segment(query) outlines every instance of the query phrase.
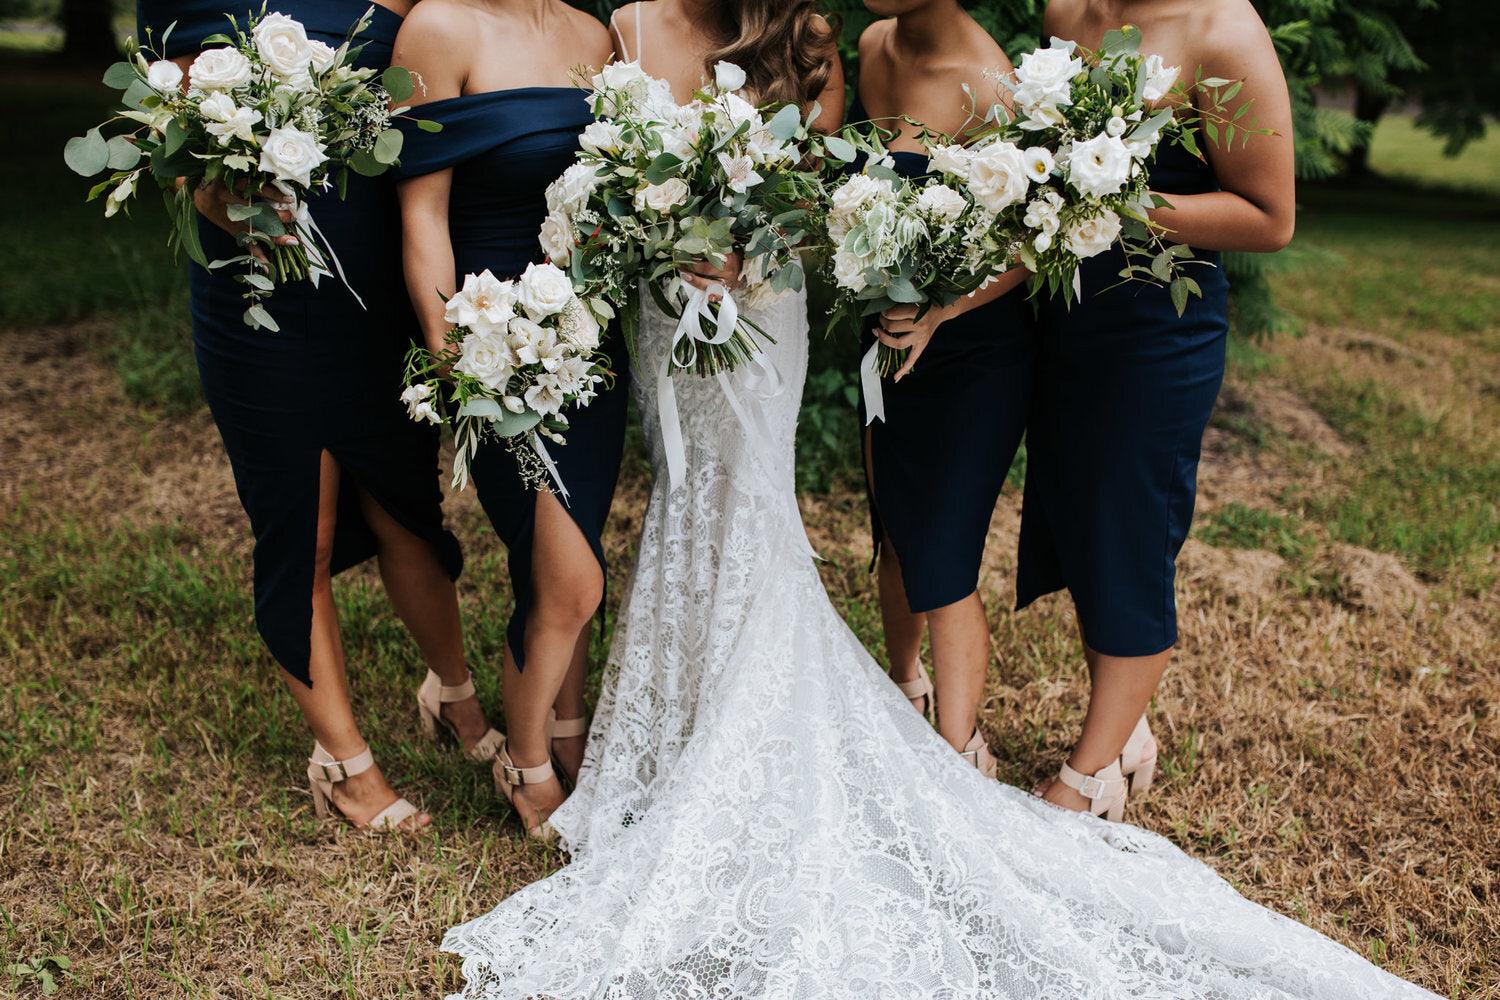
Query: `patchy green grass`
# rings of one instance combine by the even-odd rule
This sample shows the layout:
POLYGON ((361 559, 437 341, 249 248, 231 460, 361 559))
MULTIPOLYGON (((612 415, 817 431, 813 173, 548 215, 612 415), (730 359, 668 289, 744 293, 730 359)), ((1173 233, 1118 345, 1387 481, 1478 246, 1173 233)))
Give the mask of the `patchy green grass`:
POLYGON ((1308 551, 1312 543, 1300 521, 1294 516, 1252 507, 1236 501, 1200 517, 1194 533, 1205 543, 1221 548, 1264 549, 1275 552, 1287 560, 1297 560, 1308 551))
POLYGON ((1370 166, 1377 173, 1390 179, 1423 186, 1482 191, 1500 195, 1500 130, 1492 126, 1485 137, 1467 146, 1457 158, 1443 156, 1441 145, 1431 134, 1417 127, 1412 117, 1405 115, 1389 115, 1382 119, 1376 130, 1371 147, 1370 166))

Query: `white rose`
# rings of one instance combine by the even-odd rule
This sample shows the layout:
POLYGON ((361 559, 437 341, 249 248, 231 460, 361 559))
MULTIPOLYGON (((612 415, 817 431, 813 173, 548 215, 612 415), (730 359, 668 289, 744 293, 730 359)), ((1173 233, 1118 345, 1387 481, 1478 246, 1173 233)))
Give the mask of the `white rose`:
POLYGON ((314 39, 308 41, 309 50, 311 55, 311 67, 320 73, 325 72, 333 66, 337 57, 337 49, 319 40, 314 39))
POLYGON ((159 60, 150 64, 147 73, 147 82, 154 89, 163 93, 172 93, 179 89, 184 75, 181 69, 173 62, 169 60, 159 60))
POLYGON ((1065 240, 1067 248, 1079 258, 1088 258, 1102 252, 1109 247, 1120 234, 1121 228, 1119 217, 1112 212, 1103 212, 1097 215, 1072 221, 1066 229, 1065 240))
POLYGON ((637 210, 649 209, 661 213, 666 213, 672 208, 683 203, 688 199, 690 192, 688 185, 680 178, 672 177, 659 184, 649 185, 637 192, 634 199, 637 210))
POLYGON ((750 188, 760 183, 763 179, 754 169, 753 161, 747 156, 733 157, 721 151, 718 155, 719 162, 725 173, 726 184, 732 190, 738 193, 745 193, 750 188))
POLYGON ((1132 161, 1130 150, 1120 138, 1101 134, 1092 139, 1073 145, 1067 156, 1066 165, 1070 182, 1083 195, 1096 198, 1119 193, 1130 176, 1132 161))
POLYGON ((918 209, 928 214, 951 222, 960 217, 968 206, 967 200, 957 191, 945 185, 937 184, 930 184, 921 191, 916 202, 918 209))
POLYGON ((196 57, 189 69, 190 86, 201 91, 228 91, 245 85, 250 81, 252 68, 247 58, 236 49, 228 47, 206 49, 196 57))
POLYGON ((977 202, 992 212, 999 212, 1025 198, 1029 188, 1029 178, 1025 159, 1019 148, 1010 143, 1000 140, 973 152, 970 159, 968 185, 977 202))
POLYGON ((669 153, 686 162, 694 158, 693 140, 696 134, 680 126, 666 126, 659 133, 662 143, 664 152, 669 153))
POLYGON ((620 148, 622 140, 622 127, 613 122, 600 120, 596 120, 586 127, 580 135, 580 145, 585 151, 596 154, 616 153, 620 148))
POLYGON ((504 337, 493 333, 471 333, 463 339, 460 347, 461 359, 453 366, 456 372, 475 378, 487 387, 497 392, 503 392, 514 373, 515 357, 504 337))
POLYGON ((836 189, 829 200, 834 213, 844 216, 851 215, 875 199, 891 192, 889 181, 864 174, 855 174, 836 189))
POLYGON ((1027 175, 1033 183, 1041 183, 1047 180, 1055 168, 1055 161, 1051 152, 1046 147, 1032 147, 1023 152, 1027 175))
POLYGON ((857 293, 865 289, 868 283, 864 274, 868 265, 866 261, 845 247, 841 247, 833 254, 832 263, 835 280, 839 286, 857 293))
POLYGON ((1075 56, 1075 44, 1054 38, 1049 46, 1023 55, 1015 70, 1018 86, 1015 92, 1015 102, 1022 107, 1071 105, 1071 82, 1084 68, 1082 60, 1075 56))
POLYGON ((542 223, 539 233, 539 242, 544 253, 549 261, 560 265, 569 263, 574 246, 574 238, 573 228, 566 214, 552 211, 542 223))
POLYGON ((731 125, 735 128, 747 122, 754 123, 759 120, 758 112, 754 105, 737 94, 729 93, 722 98, 725 109, 726 108, 731 125))
POLYGON ((967 179, 970 159, 970 151, 962 146, 954 145, 940 145, 929 148, 929 169, 935 172, 945 173, 961 179, 967 179))
POLYGON ((601 330, 600 325, 590 309, 582 300, 574 299, 559 315, 557 323, 559 335, 566 343, 583 352, 592 352, 598 349, 601 339, 601 330))
POLYGON ((596 165, 584 163, 573 163, 546 190, 547 206, 551 212, 575 213, 585 207, 590 196, 601 182, 596 165))
POLYGON ((644 92, 644 82, 648 79, 638 62, 615 61, 604 66, 599 75, 594 78, 594 84, 597 89, 630 90, 642 84, 640 88, 644 92))
POLYGON ((747 77, 743 69, 732 63, 725 61, 720 61, 715 66, 714 70, 716 87, 724 91, 737 91, 745 85, 747 77))
POLYGON ((302 23, 290 17, 279 13, 270 13, 261 18, 251 33, 256 49, 262 60, 276 76, 289 81, 305 74, 313 62, 314 54, 302 23))
POLYGON ((574 298, 572 284, 567 274, 554 265, 547 263, 537 264, 532 262, 517 282, 517 299, 525 311, 534 321, 558 313, 574 298))
POLYGON ((480 273, 466 275, 461 289, 445 303, 444 320, 453 326, 467 329, 482 335, 493 334, 503 329, 514 315, 515 292, 513 283, 500 281, 487 269, 480 273))
POLYGON ((259 112, 250 108, 236 107, 221 121, 207 123, 206 130, 217 138, 221 145, 228 145, 231 139, 236 138, 248 143, 254 143, 258 140, 253 127, 263 119, 259 112))
POLYGON ((1143 70, 1148 78, 1142 93, 1146 102, 1155 102, 1161 100, 1173 87, 1179 73, 1179 66, 1165 66, 1161 57, 1155 53, 1145 59, 1143 70))
POLYGON ((266 138, 261 150, 260 169, 270 173, 279 181, 293 181, 307 188, 311 183, 311 172, 328 159, 321 144, 310 134, 289 125, 272 130, 266 138))

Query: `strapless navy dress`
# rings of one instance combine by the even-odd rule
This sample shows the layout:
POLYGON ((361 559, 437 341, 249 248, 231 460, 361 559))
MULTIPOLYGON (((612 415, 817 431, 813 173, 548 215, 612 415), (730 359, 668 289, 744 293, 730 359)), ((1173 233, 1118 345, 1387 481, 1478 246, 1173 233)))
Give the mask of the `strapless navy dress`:
MULTIPOLYGON (((254 536, 255 617, 258 629, 276 660, 291 674, 307 682, 321 454, 329 451, 342 470, 332 568, 335 574, 376 554, 376 539, 361 514, 355 486, 363 488, 401 525, 430 544, 454 579, 463 565, 459 544, 443 525, 437 433, 408 419, 399 401, 404 354, 417 327, 402 282, 399 211, 392 179, 351 177, 345 200, 331 194, 314 198, 310 207, 366 308, 336 279, 285 285, 267 305, 281 330, 274 333, 244 326, 240 286, 226 273, 191 265, 190 294, 195 353, 207 402, 221 434, 254 536)), ((196 53, 204 37, 227 30, 223 0, 142 0, 137 9, 139 31, 151 25, 155 40, 175 20, 166 56, 196 53)), ((369 5, 365 0, 279 0, 276 9, 303 22, 310 36, 336 46, 369 5)), ((376 5, 359 63, 379 68, 388 64, 401 17, 376 5)), ((204 219, 199 234, 210 261, 239 253, 231 237, 204 219)))
MULTIPOLYGON (((452 168, 449 227, 459 284, 466 274, 489 270, 500 279, 514 278, 542 256, 537 234, 546 215, 545 188, 573 162, 580 132, 593 120, 584 91, 575 88, 533 87, 467 95, 423 104, 415 113, 445 126, 440 133, 425 133, 403 122, 406 139, 397 176, 409 178, 452 168)), ((623 342, 613 327, 603 342, 617 375, 613 385, 599 393, 589 406, 570 410, 566 446, 548 445, 570 497, 564 507, 580 529, 604 571, 602 534, 614 493, 622 457, 628 398, 628 361, 623 342)), ((524 666, 524 629, 533 601, 532 551, 537 493, 525 483, 509 448, 492 440, 480 448, 470 468, 482 507, 507 548, 515 606, 506 637, 517 667, 524 666)))
MULTIPOLYGON (((1023 286, 941 325, 911 372, 898 383, 888 378, 881 382, 886 420, 872 423, 866 444, 872 479, 869 485, 874 542, 877 550, 887 536, 899 560, 909 608, 918 613, 944 607, 975 592, 991 517, 1026 427, 1037 338, 1034 311, 1023 286)), ((928 158, 917 152, 894 152, 895 170, 906 177, 920 177, 928 171, 928 158)), ((856 121, 867 117, 857 100, 849 118, 856 121)))
MULTIPOLYGON (((1058 299, 1046 306, 1028 435, 1028 468, 1019 546, 1018 609, 1047 593, 1067 587, 1074 601, 1085 641, 1098 653, 1124 657, 1154 655, 1176 643, 1175 560, 1191 526, 1202 438, 1221 385, 1225 362, 1228 284, 1216 253, 1198 252, 1205 265, 1188 269, 1205 293, 1178 316, 1166 288, 1136 283, 1119 285, 1124 253, 1117 248, 1082 264, 1082 298, 1069 308, 1058 299)), ((1213 191, 1218 186, 1210 166, 1173 146, 1163 146, 1152 169, 1152 188, 1168 196, 1213 191)))

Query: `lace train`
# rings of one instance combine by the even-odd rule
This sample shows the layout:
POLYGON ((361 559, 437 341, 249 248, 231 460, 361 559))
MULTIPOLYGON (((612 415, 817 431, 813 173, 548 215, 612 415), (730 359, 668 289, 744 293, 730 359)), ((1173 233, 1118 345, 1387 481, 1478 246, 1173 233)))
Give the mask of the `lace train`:
MULTIPOLYGON (((1324 1000, 1433 997, 1303 926, 1243 899, 1211 871, 1156 834, 1058 810, 1019 790, 984 779, 957 757, 898 692, 840 619, 803 549, 790 483, 793 432, 807 360, 804 296, 792 293, 755 315, 778 342, 769 353, 787 382, 782 395, 763 402, 774 448, 753 448, 713 382, 684 378, 678 388, 688 462, 686 482, 666 485, 651 379, 636 389, 657 474, 578 790, 553 818, 572 854, 572 864, 447 934, 443 948, 463 956, 464 997, 491 1000, 630 1000, 1070 998, 1318 998, 1324 1000)), ((655 371, 672 331, 672 322, 648 306, 640 337, 642 372, 655 371)))

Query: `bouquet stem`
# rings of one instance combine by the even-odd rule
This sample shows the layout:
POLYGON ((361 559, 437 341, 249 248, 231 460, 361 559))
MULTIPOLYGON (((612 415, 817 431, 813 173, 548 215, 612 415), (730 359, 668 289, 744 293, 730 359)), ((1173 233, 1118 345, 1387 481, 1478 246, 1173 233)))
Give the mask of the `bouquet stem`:
POLYGON ((910 353, 910 348, 902 349, 893 348, 883 343, 877 343, 877 371, 881 378, 890 378, 904 365, 910 353))

